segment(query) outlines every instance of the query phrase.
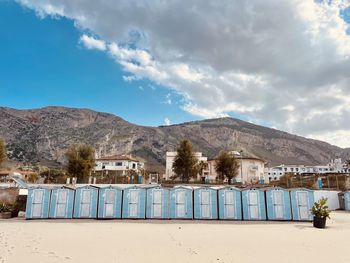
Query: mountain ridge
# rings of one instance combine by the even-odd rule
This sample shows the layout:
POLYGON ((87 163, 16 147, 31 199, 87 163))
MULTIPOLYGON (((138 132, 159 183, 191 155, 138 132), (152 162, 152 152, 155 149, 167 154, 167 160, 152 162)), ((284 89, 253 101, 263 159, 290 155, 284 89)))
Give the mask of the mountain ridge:
POLYGON ((206 156, 213 158, 223 149, 243 149, 244 154, 262 158, 271 165, 284 164, 303 164, 307 165, 326 164, 332 159, 339 156, 345 158, 350 152, 349 148, 344 149, 319 140, 306 138, 268 127, 258 125, 230 117, 193 121, 165 126, 152 127, 133 124, 122 118, 107 112, 100 112, 84 108, 72 108, 60 106, 48 106, 43 108, 22 110, 5 107, 0 107, 0 136, 7 140, 9 159, 30 163, 38 163, 61 164, 65 162, 64 153, 72 143, 87 143, 95 147, 98 156, 116 154, 133 154, 145 159, 148 163, 162 168, 165 163, 165 152, 175 150, 179 141, 186 138, 192 141, 196 150, 201 151, 206 156))

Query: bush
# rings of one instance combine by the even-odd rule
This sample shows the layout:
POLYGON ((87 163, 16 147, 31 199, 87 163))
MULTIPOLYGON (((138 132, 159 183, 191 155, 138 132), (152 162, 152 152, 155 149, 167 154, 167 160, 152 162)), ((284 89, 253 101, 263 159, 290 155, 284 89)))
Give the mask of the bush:
POLYGON ((330 211, 328 208, 327 204, 326 204, 328 199, 322 197, 319 201, 314 203, 314 205, 311 210, 311 214, 315 217, 322 218, 330 218, 330 211))
POLYGON ((0 213, 3 212, 12 212, 14 208, 13 205, 5 203, 0 203, 0 213))

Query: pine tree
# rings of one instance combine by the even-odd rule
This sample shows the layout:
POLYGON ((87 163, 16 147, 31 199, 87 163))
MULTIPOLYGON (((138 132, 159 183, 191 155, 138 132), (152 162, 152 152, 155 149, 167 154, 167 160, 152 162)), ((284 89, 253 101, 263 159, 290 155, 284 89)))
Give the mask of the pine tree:
POLYGON ((173 166, 172 168, 175 174, 174 178, 173 179, 177 178, 181 178, 182 183, 183 182, 188 182, 191 178, 195 178, 197 176, 198 172, 198 168, 197 166, 198 160, 195 156, 191 142, 187 140, 182 140, 184 141, 181 141, 179 146, 177 149, 177 154, 174 161, 173 166))

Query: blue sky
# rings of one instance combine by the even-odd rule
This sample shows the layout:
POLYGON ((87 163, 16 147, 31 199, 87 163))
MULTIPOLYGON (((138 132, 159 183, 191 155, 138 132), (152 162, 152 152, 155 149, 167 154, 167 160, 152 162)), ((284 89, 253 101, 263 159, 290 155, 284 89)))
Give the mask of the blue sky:
POLYGON ((0 105, 21 109, 35 108, 53 105, 84 108, 113 113, 131 122, 143 125, 163 125, 166 117, 173 123, 188 121, 196 118, 179 109, 177 101, 181 100, 180 96, 147 80, 127 82, 121 77, 125 74, 121 69, 107 54, 93 50, 88 50, 79 43, 81 32, 74 25, 73 21, 65 18, 57 18, 47 17, 43 19, 38 18, 34 11, 9 1, 0 1, 0 84, 1 88, 0 105))
POLYGON ((133 123, 155 126, 164 124, 167 118, 173 124, 192 120, 230 116, 307 137, 322 140, 343 147, 350 147, 350 98, 350 2, 345 0, 334 1, 324 0, 253 1, 181 0, 164 1, 114 0, 97 1, 93 0, 0 0, 0 105, 17 108, 34 108, 52 105, 89 108, 115 114, 133 123))

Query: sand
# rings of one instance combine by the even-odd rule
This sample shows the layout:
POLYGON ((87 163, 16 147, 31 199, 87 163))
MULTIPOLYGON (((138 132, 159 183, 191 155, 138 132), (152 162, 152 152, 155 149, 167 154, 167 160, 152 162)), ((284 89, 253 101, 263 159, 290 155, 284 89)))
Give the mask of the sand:
POLYGON ((38 263, 71 262, 97 263, 106 262, 237 262, 299 262, 332 262, 337 263, 350 262, 350 213, 344 212, 334 212, 326 230, 321 230, 313 228, 311 223, 285 222, 259 222, 185 221, 124 221, 120 220, 106 221, 86 220, 28 221, 18 219, 0 220, 0 263, 34 262, 38 263))

